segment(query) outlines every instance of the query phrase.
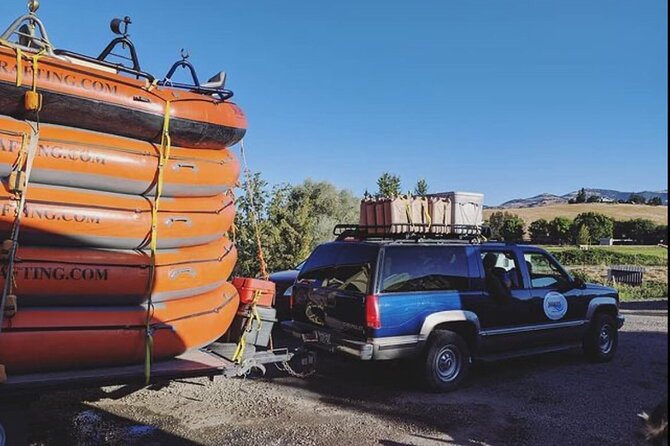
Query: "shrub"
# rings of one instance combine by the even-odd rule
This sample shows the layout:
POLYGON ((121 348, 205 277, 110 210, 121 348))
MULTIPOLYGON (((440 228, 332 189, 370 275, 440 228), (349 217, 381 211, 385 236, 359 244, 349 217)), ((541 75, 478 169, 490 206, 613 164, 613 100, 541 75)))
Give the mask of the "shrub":
POLYGON ((605 249, 592 248, 588 250, 570 249, 552 253, 562 265, 603 265, 626 264, 646 266, 665 266, 668 264, 667 259, 657 256, 645 254, 630 254, 610 251, 605 249))
POLYGON ((668 283, 659 281, 646 281, 640 286, 631 286, 622 284, 616 285, 621 300, 631 300, 654 299, 662 298, 668 296, 668 283))

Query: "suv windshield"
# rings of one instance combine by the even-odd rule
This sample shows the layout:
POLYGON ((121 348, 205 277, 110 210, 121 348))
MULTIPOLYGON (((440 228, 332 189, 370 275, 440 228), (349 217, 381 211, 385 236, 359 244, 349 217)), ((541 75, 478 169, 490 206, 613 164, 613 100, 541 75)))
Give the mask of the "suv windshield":
POLYGON ((365 294, 369 292, 372 274, 377 258, 379 247, 374 245, 347 243, 334 243, 318 246, 301 269, 298 280, 311 280, 313 285, 345 291, 365 294))
POLYGON ((381 273, 380 292, 401 292, 447 290, 467 290, 469 285, 467 261, 465 250, 458 247, 436 246, 390 246, 385 248, 381 273))

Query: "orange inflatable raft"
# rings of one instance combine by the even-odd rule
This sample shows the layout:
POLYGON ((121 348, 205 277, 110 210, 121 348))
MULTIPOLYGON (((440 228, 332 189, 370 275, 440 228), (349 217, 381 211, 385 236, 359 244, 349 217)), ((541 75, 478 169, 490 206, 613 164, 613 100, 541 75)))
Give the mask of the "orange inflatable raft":
MULTIPOLYGON (((67 307, 22 309, 13 318, 4 318, 0 338, 0 363, 5 365, 9 374, 123 364, 142 363, 145 358, 145 323, 147 310, 146 306, 129 306, 125 307, 67 307)), ((150 322, 153 333, 153 360, 177 356, 189 350, 202 347, 218 339, 231 324, 239 304, 237 292, 231 284, 227 283, 221 287, 206 294, 155 304, 152 308, 150 322)))
MULTIPOLYGON (((42 124, 40 128, 39 142, 31 173, 31 182, 61 186, 82 188, 127 194, 150 195, 154 194, 159 149, 157 145, 136 140, 66 127, 42 124)), ((239 162, 229 150, 196 150, 173 147, 167 164, 164 169, 163 196, 211 196, 216 195, 234 187, 240 172, 239 162)), ((10 174, 26 137, 30 139, 31 129, 26 122, 0 116, 0 176, 5 177, 10 174)))
MULTIPOLYGON (((146 302, 151 284, 153 302, 162 302, 208 292, 221 286, 230 276, 237 259, 236 249, 228 239, 223 238, 215 242, 201 246, 161 250, 157 252, 154 278, 150 285, 150 253, 146 251, 130 251, 74 248, 60 248, 19 246, 14 267, 14 292, 17 296, 20 309, 31 306, 106 305, 134 305, 146 302)), ((0 290, 6 279, 7 273, 4 265, 0 272, 0 290)))
MULTIPOLYGON (((185 147, 222 149, 237 143, 244 135, 247 124, 245 115, 236 104, 209 95, 160 86, 150 87, 148 81, 135 79, 71 57, 51 55, 42 55, 38 60, 36 88, 42 95, 41 121, 119 135, 160 144, 166 109, 166 102, 170 102, 170 134, 174 145, 185 147)), ((32 87, 33 72, 32 61, 33 52, 28 49, 22 50, 21 65, 17 65, 17 49, 0 45, 0 113, 21 119, 27 117, 23 102, 26 91, 32 87)))
MULTIPOLYGON (((31 184, 28 189, 26 204, 21 220, 20 243, 53 246, 81 246, 123 249, 142 249, 150 245, 153 200, 145 197, 69 188, 31 184)), ((202 198, 161 198, 158 215, 158 248, 171 248, 204 244, 217 240, 228 231, 233 221, 235 211, 233 199, 225 193, 214 197, 202 198)), ((8 240, 15 218, 17 203, 8 189, 5 182, 0 189, 0 238, 8 240)))

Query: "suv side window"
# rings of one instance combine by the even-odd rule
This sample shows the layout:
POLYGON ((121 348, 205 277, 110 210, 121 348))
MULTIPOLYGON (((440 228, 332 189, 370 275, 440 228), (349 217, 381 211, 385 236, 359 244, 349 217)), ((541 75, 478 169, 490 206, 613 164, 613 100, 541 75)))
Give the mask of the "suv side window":
POLYGON ((523 283, 521 279, 520 271, 516 257, 512 251, 482 251, 481 256, 483 269, 486 277, 487 288, 494 288, 494 290, 488 289, 490 293, 499 287, 491 286, 493 281, 498 281, 500 285, 509 290, 523 288, 523 283))
POLYGON ((559 287, 570 282, 570 278, 564 272, 550 257, 545 254, 537 252, 524 253, 524 257, 531 280, 531 288, 546 288, 559 287))
POLYGON ((384 253, 380 277, 380 292, 442 291, 449 290, 463 291, 469 289, 468 264, 465 249, 457 247, 431 246, 408 246, 386 246, 384 253))

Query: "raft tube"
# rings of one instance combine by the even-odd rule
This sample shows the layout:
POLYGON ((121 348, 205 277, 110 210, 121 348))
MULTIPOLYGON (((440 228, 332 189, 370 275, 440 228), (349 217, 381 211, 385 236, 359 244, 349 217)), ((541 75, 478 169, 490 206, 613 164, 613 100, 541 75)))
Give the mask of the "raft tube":
MULTIPOLYGON (((155 191, 155 183, 160 147, 155 144, 94 132, 59 126, 42 124, 40 128, 39 141, 31 175, 31 182, 128 194, 153 195, 155 191)), ((173 147, 164 170, 164 183, 162 195, 169 197, 200 196, 213 196, 224 192, 234 187, 239 177, 240 167, 238 160, 229 150, 196 150, 173 147)), ((29 142, 30 126, 26 122, 0 116, 0 177, 7 177, 13 169, 25 137, 29 142)))
MULTIPOLYGON (((31 184, 27 192, 27 199, 22 217, 19 244, 55 246, 80 246, 119 249, 144 249, 150 245, 153 201, 146 197, 43 185, 31 184)), ((214 197, 200 198, 161 198, 157 221, 157 244, 159 249, 173 248, 206 244, 221 238, 230 228, 234 217, 235 209, 232 198, 225 193, 214 197)), ((8 239, 15 219, 17 204, 5 182, 0 187, 0 236, 2 240, 8 239)))
MULTIPOLYGON (((115 307, 66 307, 21 309, 13 318, 4 318, 0 338, 0 364, 4 364, 9 374, 143 363, 145 359, 145 323, 147 312, 146 306, 119 306, 115 307)), ((226 283, 221 287, 208 293, 152 305, 150 324, 153 331, 153 360, 170 358, 212 343, 228 330, 239 305, 238 293, 231 284, 226 283)))
MULTIPOLYGON (((245 115, 236 104, 218 99, 212 96, 161 86, 149 87, 148 82, 126 76, 67 57, 43 55, 39 57, 36 87, 42 95, 42 107, 39 113, 41 122, 77 127, 156 143, 160 143, 161 139, 167 100, 171 105, 169 132, 174 145, 183 147, 221 149, 234 145, 244 137, 247 124, 245 115)), ((24 109, 24 96, 26 91, 32 88, 32 53, 24 50, 22 85, 17 88, 17 58, 15 48, 0 45, 0 113, 22 119, 32 116, 24 109)))
MULTIPOLYGON (((148 298, 150 289, 153 302, 162 302, 211 291, 221 286, 229 277, 236 263, 237 252, 230 240, 224 238, 202 246, 161 250, 157 251, 154 278, 150 287, 150 252, 94 249, 19 246, 14 267, 15 286, 14 291, 18 298, 19 308, 32 306, 133 305, 144 303, 148 298)), ((7 275, 5 265, 0 270, 0 290, 4 284, 7 275)))

